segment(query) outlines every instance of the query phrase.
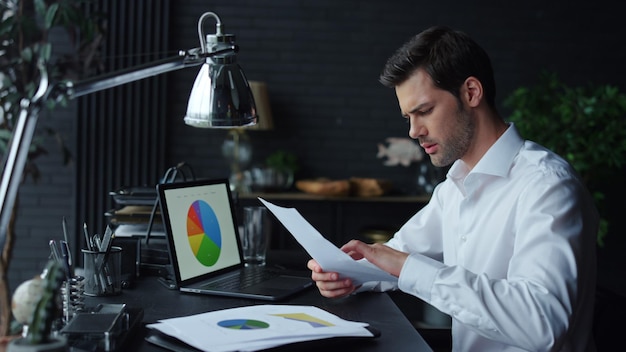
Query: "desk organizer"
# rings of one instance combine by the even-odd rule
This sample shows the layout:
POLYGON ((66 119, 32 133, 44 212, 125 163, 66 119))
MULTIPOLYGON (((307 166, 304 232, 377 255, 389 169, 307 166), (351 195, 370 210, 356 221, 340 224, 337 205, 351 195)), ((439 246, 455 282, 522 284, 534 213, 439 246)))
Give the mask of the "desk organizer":
POLYGON ((60 332, 67 337, 68 343, 72 347, 89 346, 92 348, 96 347, 98 351, 116 351, 120 346, 123 338, 129 330, 130 326, 130 322, 129 313, 125 304, 100 304, 89 312, 80 312, 76 314, 60 332))
POLYGON ((67 324, 77 313, 84 310, 84 277, 80 276, 75 276, 65 281, 61 287, 61 293, 63 305, 63 325, 67 324))

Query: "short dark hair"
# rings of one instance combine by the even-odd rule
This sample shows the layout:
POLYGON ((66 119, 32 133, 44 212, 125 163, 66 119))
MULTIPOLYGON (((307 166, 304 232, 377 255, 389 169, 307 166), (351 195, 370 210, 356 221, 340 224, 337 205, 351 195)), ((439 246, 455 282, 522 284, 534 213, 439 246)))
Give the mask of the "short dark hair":
POLYGON ((424 69, 431 77, 436 87, 448 91, 456 97, 460 97, 460 86, 470 76, 476 77, 482 84, 486 100, 489 106, 495 109, 495 101, 496 89, 494 76, 490 58, 484 49, 465 33, 442 26, 435 26, 423 31, 410 39, 391 56, 386 63, 380 76, 379 81, 384 85, 392 88, 404 82, 419 68, 424 69))

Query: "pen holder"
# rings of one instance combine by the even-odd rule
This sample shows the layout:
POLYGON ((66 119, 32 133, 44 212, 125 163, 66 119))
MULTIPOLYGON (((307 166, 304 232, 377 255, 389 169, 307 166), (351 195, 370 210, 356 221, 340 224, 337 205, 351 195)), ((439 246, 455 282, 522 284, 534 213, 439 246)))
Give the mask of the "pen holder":
POLYGON ((63 322, 65 326, 77 313, 84 310, 84 276, 75 276, 64 282, 61 288, 61 293, 63 304, 63 322))
POLYGON ((116 295, 121 293, 121 273, 122 251, 121 247, 111 246, 109 252, 94 251, 82 249, 84 268, 84 294, 90 296, 103 296, 116 295))

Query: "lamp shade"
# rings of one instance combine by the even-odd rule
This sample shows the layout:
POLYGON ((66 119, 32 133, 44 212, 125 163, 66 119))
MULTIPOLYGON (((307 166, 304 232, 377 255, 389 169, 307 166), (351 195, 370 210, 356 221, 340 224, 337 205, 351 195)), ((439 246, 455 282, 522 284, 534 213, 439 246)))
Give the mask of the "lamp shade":
POLYGON ((198 23, 198 32, 203 55, 208 55, 196 78, 190 94, 187 111, 184 119, 185 123, 194 127, 209 128, 222 128, 243 127, 256 124, 256 108, 250 87, 241 67, 237 64, 236 51, 222 51, 231 47, 235 47, 235 35, 222 33, 221 22, 216 14, 210 12, 203 14, 198 23), (217 21, 215 34, 204 35, 202 28, 203 21, 211 16, 217 21))
POLYGON ((274 127, 272 112, 268 92, 267 85, 265 82, 255 81, 249 81, 250 88, 256 105, 257 123, 256 125, 250 127, 251 130, 272 130, 274 127))
POLYGON ((212 128, 229 128, 256 124, 256 109, 254 99, 247 81, 239 65, 235 63, 216 63, 211 59, 207 59, 207 63, 203 64, 193 86, 189 99, 185 122, 193 127, 212 128))

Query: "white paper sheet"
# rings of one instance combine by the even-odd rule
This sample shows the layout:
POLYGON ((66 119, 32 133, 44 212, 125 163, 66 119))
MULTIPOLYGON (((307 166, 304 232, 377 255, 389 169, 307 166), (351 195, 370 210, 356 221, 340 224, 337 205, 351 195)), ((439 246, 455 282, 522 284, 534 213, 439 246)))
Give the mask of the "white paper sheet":
POLYGON ((177 318, 162 320, 157 323, 147 325, 147 327, 175 337, 191 346, 207 352, 254 351, 296 342, 343 336, 362 337, 373 337, 372 333, 365 328, 368 324, 360 322, 347 321, 319 308, 311 306, 283 305, 254 305, 210 312, 177 318))
POLYGON ((277 206, 261 198, 258 198, 277 218, 293 236, 303 247, 311 257, 315 259, 325 271, 337 272, 342 276, 352 279, 353 283, 357 286, 368 281, 384 281, 397 283, 397 278, 366 261, 356 261, 321 235, 310 223, 306 221, 296 209, 277 206))

